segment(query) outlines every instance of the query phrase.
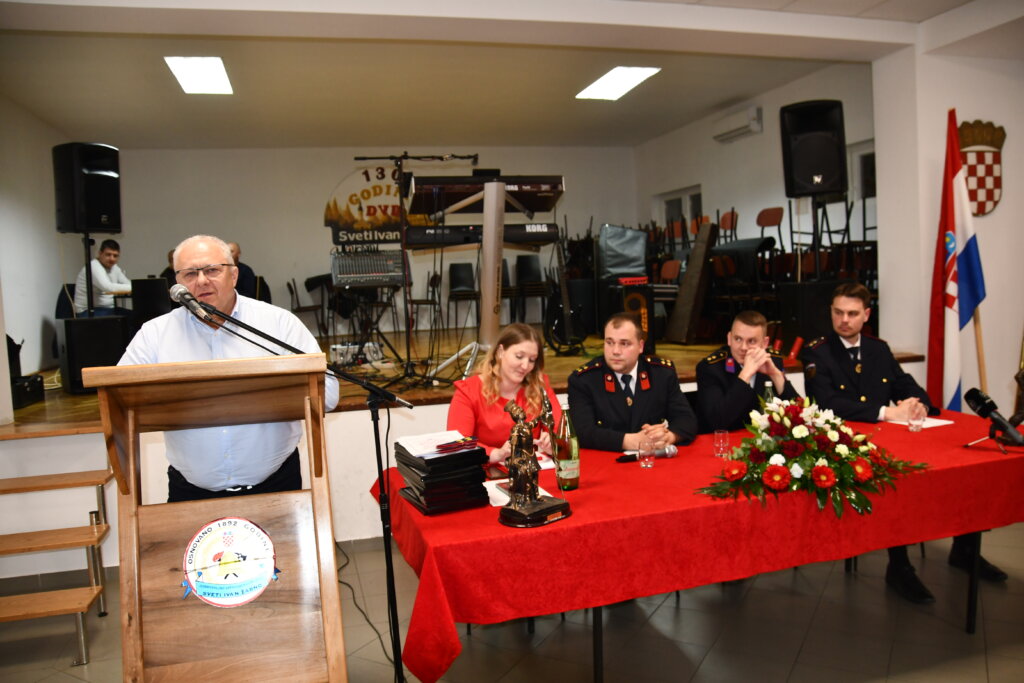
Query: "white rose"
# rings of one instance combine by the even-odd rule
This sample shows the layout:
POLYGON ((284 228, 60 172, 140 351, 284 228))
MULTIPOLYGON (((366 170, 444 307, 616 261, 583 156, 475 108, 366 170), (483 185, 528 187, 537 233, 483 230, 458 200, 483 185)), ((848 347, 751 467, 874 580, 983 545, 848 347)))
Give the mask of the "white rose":
POLYGON ((853 436, 853 429, 846 425, 842 425, 839 429, 848 435, 853 436))
POLYGON ((799 425, 792 429, 792 434, 794 438, 801 439, 806 437, 810 434, 808 428, 804 425, 799 425))
POLYGON ((827 466, 828 464, 827 460, 824 458, 820 458, 815 462, 815 466, 827 466))
POLYGON ((793 479, 797 479, 801 478, 804 472, 798 463, 794 463, 790 468, 790 472, 793 479))
POLYGON ((764 430, 768 428, 768 417, 765 415, 755 410, 752 410, 749 415, 752 424, 760 430, 764 430))
POLYGON ((843 444, 838 444, 836 447, 836 452, 843 456, 849 455, 849 450, 847 446, 843 444))
POLYGON ((770 465, 785 465, 786 461, 785 456, 780 454, 772 455, 768 461, 770 465))
POLYGON ((828 439, 833 442, 837 442, 839 438, 839 433, 834 430, 828 430, 827 435, 828 439))

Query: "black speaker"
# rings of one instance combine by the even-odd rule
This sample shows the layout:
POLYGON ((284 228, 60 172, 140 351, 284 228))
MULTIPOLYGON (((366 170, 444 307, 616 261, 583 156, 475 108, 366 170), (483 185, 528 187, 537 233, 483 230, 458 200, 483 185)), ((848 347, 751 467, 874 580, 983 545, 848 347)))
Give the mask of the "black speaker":
POLYGON ((75 142, 56 146, 52 149, 55 191, 57 231, 64 233, 121 233, 119 157, 118 149, 104 144, 75 142))
POLYGON ((815 281, 800 283, 782 283, 778 288, 784 347, 788 350, 797 336, 801 336, 806 343, 817 337, 826 335, 832 332, 831 316, 830 311, 832 293, 841 281, 815 281))
POLYGON ((603 337, 603 329, 608 318, 613 314, 624 311, 634 313, 640 318, 641 326, 647 336, 643 353, 649 355, 655 354, 654 315, 653 293, 650 285, 620 285, 614 280, 601 280, 599 286, 604 292, 604 296, 599 296, 600 327, 597 333, 603 337))
POLYGON ((780 108, 780 122, 784 168, 785 192, 788 197, 796 197, 847 192, 846 150, 842 102, 835 100, 816 100, 791 104, 780 108))
POLYGON ((126 316, 104 316, 91 318, 83 317, 57 320, 58 342, 63 386, 66 392, 75 394, 95 392, 93 388, 85 388, 82 383, 81 371, 83 367, 106 366, 116 365, 123 354, 129 342, 129 322, 126 316))

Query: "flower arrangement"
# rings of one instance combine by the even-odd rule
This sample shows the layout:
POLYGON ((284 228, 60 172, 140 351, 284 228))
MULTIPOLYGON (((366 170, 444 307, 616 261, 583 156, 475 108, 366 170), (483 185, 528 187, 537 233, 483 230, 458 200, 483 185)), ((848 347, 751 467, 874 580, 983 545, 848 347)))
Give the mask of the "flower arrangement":
POLYGON ((857 433, 829 410, 822 410, 808 399, 786 401, 775 398, 766 403, 762 401, 762 412, 750 411, 751 422, 746 428, 754 435, 746 438, 730 455, 717 482, 696 491, 715 498, 737 498, 740 494, 766 502, 766 495, 801 490, 814 495, 820 510, 830 504, 837 517, 841 517, 846 504, 859 514, 871 513, 872 506, 868 494, 881 493, 887 486, 894 489, 896 477, 925 469, 928 465, 896 459, 884 449, 871 442, 866 434, 857 433))

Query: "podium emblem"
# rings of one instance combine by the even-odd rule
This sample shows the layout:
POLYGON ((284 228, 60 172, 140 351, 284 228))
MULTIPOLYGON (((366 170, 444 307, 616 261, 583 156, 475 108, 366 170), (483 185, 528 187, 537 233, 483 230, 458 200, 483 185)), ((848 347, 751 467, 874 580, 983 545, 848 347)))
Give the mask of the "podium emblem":
POLYGON ((217 607, 235 607, 256 600, 276 577, 274 544, 269 535, 252 521, 237 517, 225 517, 207 523, 198 530, 186 546, 183 561, 185 597, 191 592, 204 602, 217 607))

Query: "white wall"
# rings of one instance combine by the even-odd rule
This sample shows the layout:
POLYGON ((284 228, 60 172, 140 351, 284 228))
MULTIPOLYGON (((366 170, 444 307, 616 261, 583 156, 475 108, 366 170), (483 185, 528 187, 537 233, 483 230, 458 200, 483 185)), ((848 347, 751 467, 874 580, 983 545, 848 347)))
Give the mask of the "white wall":
MULTIPOLYGON (((636 152, 637 166, 636 209, 640 222, 659 217, 652 209, 652 198, 657 195, 700 184, 705 215, 714 217, 716 209, 723 213, 735 206, 739 218, 738 237, 756 237, 761 233, 754 221, 759 210, 772 206, 786 206, 778 109, 785 105, 811 99, 836 99, 843 102, 847 145, 872 139, 874 135, 870 66, 845 64, 827 67, 807 76, 706 117, 694 123, 639 145, 636 152), (725 115, 752 105, 762 106, 763 132, 728 143, 717 143, 712 137, 716 122, 725 115)), ((794 216, 794 227, 810 226, 810 213, 794 216)), ((788 215, 782 224, 788 249, 788 215)))
POLYGON ((84 261, 80 239, 57 234, 51 151, 53 146, 67 141, 66 137, 6 98, 0 97, 0 192, 0 274, 3 280, 4 314, 7 333, 17 342, 26 342, 21 351, 22 373, 27 374, 55 364, 50 355, 53 315, 62 273, 60 245, 70 243, 72 247, 62 250, 69 269, 76 264, 79 269, 84 261))
MULTIPOLYGON (((1018 367, 1024 335, 1024 308, 1019 300, 1024 288, 1024 270, 1019 266, 1024 240, 1020 227, 1024 201, 1020 169, 1024 169, 1024 151, 1020 131, 1024 131, 1024 65, 1021 61, 966 58, 914 53, 910 48, 876 63, 875 93, 880 191, 891 190, 888 203, 879 198, 879 225, 901 226, 899 230, 880 230, 880 286, 883 291, 900 291, 900 297, 887 296, 882 323, 886 336, 901 346, 926 350, 930 285, 939 213, 948 108, 956 108, 959 121, 988 120, 1007 129, 1007 137, 1003 152, 1003 198, 993 213, 974 219, 986 281, 987 299, 980 305, 989 392, 1004 413, 1013 411, 1014 385, 1012 378, 1018 367)), ((973 348, 967 348, 963 388, 978 386, 973 348)))
MULTIPOLYGON (((331 231, 323 225, 323 209, 337 186, 358 167, 353 156, 379 156, 401 153, 402 149, 333 149, 161 150, 121 150, 123 220, 122 261, 132 277, 158 273, 165 265, 166 252, 184 237, 201 232, 211 233, 242 244, 242 260, 266 277, 271 286, 274 303, 288 307, 286 280, 296 278, 304 303, 310 300, 302 285, 305 278, 330 271, 331 231)), ((536 215, 536 219, 562 223, 567 215, 571 232, 584 232, 591 215, 598 223, 632 221, 633 166, 631 149, 622 148, 446 148, 442 149, 409 150, 411 154, 480 154, 480 168, 500 168, 505 175, 564 175, 567 189, 554 213, 536 215)), ((419 175, 469 175, 469 162, 409 163, 407 169, 419 175)), ((412 255, 414 294, 423 295, 424 274, 434 265, 434 253, 427 251, 412 255)), ((476 251, 461 249, 446 253, 445 263, 476 260, 476 251)), ((449 223, 480 221, 480 216, 456 216, 449 223)), ((506 218, 508 222, 523 222, 523 216, 506 218)), ((549 250, 542 252, 542 262, 546 266, 549 250)))

